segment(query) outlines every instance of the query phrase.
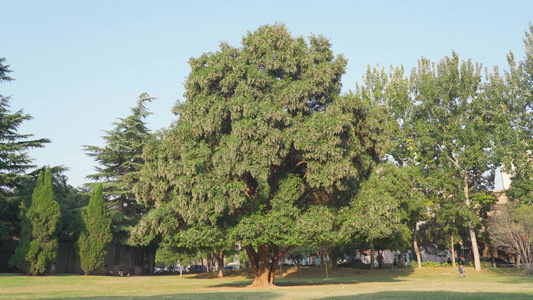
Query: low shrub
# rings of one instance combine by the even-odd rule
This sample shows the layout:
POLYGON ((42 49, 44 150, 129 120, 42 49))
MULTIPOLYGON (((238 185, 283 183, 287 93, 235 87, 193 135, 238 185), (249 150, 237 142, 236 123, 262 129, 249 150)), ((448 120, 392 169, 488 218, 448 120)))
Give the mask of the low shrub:
POLYGON ((422 267, 441 267, 441 265, 437 262, 428 261, 426 262, 422 262, 422 267))

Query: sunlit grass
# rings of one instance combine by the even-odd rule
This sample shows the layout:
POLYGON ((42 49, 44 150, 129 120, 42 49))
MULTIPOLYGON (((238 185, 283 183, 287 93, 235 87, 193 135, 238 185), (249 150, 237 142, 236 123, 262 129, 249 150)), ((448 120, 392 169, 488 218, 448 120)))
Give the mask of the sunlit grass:
POLYGON ((49 299, 64 298, 117 299, 275 299, 413 299, 520 299, 533 298, 533 279, 514 269, 496 270, 485 269, 479 272, 467 267, 467 278, 461 278, 455 268, 425 268, 421 270, 401 269, 397 275, 390 270, 378 270, 374 271, 342 268, 338 271, 328 270, 329 279, 325 279, 325 269, 316 267, 307 267, 302 270, 303 276, 299 276, 295 268, 287 268, 280 280, 279 273, 275 280, 278 287, 266 289, 246 288, 251 282, 248 270, 229 271, 224 279, 215 278, 217 274, 208 274, 188 275, 181 277, 177 275, 159 276, 134 276, 130 277, 102 276, 62 275, 32 277, 9 274, 0 274, 0 299, 21 298, 32 299, 45 298, 49 299))

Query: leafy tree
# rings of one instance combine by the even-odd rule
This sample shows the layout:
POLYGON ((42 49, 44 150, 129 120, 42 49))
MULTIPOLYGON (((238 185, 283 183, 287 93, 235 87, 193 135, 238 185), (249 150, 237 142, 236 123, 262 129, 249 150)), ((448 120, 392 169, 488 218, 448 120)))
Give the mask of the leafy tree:
MULTIPOLYGON (((386 144, 387 160, 395 161, 396 165, 387 164, 382 166, 380 173, 375 175, 374 184, 369 184, 367 188, 371 192, 366 195, 361 193, 362 200, 376 209, 385 209, 378 213, 365 215, 369 222, 366 226, 371 230, 363 230, 364 238, 369 245, 389 249, 396 249, 402 251, 412 248, 416 255, 419 268, 421 268, 421 261, 419 247, 419 223, 428 219, 427 209, 430 202, 429 183, 425 179, 429 176, 425 172, 428 168, 418 163, 414 146, 412 135, 413 128, 412 121, 416 113, 409 80, 404 73, 403 67, 390 68, 390 73, 386 73, 384 68, 369 67, 363 80, 364 85, 357 85, 356 93, 361 94, 361 98, 375 106, 381 106, 386 108, 387 125, 390 130, 391 141, 386 144), (389 218, 394 214, 396 222, 381 222, 381 218, 389 218), (380 207, 381 195, 383 196, 384 205, 380 207), (381 184, 382 179, 386 184, 381 184)), ((371 262, 375 253, 371 250, 371 262)), ((372 262, 371 268, 375 267, 372 262)))
POLYGON ((530 204, 521 204, 517 202, 511 202, 500 206, 491 217, 489 230, 492 243, 499 249, 506 251, 507 253, 514 254, 520 257, 528 276, 533 276, 533 206, 530 204))
POLYGON ((107 253, 107 246, 112 239, 111 222, 106 208, 101 184, 98 184, 92 193, 89 204, 83 213, 84 229, 81 234, 78 241, 78 250, 81 267, 86 275, 103 266, 105 257, 107 253))
POLYGON ((43 176, 42 172, 39 176, 37 184, 32 197, 32 201, 27 213, 27 217, 31 223, 31 240, 26 258, 30 265, 29 273, 33 275, 42 274, 56 259, 58 247, 58 242, 57 237, 60 218, 60 209, 59 205, 55 199, 52 187, 52 178, 50 168, 48 168, 43 176))
POLYGON ((498 110, 498 115, 501 119, 498 124, 497 138, 498 136, 497 150, 503 164, 503 168, 507 173, 512 175, 512 183, 506 195, 515 201, 520 201, 524 203, 530 203, 533 198, 533 186, 532 182, 533 176, 533 124, 531 120, 533 116, 533 24, 529 24, 529 30, 525 35, 524 41, 525 49, 525 58, 517 63, 511 51, 508 56, 509 69, 501 77, 497 71, 491 77, 491 96, 499 100, 500 106, 498 110))
MULTIPOLYGON (((360 181, 366 178, 382 153, 382 143, 387 137, 380 134, 381 125, 373 110, 354 95, 339 97, 341 77, 347 61, 341 56, 335 58, 328 40, 321 36, 311 36, 308 44, 303 37, 293 38, 284 25, 264 26, 244 36, 241 49, 222 43, 218 52, 205 54, 189 61, 192 69, 186 83, 186 101, 176 106, 174 112, 180 116, 173 129, 159 137, 156 145, 145 152, 146 163, 136 189, 139 201, 152 208, 154 215, 163 215, 156 211, 171 210, 179 228, 195 227, 207 231, 218 227, 229 233, 225 238, 241 243, 251 262, 255 286, 273 285, 276 265, 280 258, 298 245, 306 243, 330 244, 335 237, 328 233, 335 228, 339 208, 347 206, 357 190, 360 181)), ((156 222, 151 232, 162 233, 166 230, 156 222)))
POLYGON ((413 70, 410 79, 404 77, 402 68, 392 69, 388 84, 386 75, 378 72, 374 81, 379 88, 375 89, 374 96, 387 104, 398 129, 393 136, 394 147, 391 156, 404 166, 415 168, 420 175, 417 188, 423 189, 424 193, 433 198, 440 192, 447 197, 452 195, 463 202, 465 211, 468 215, 468 230, 474 256, 475 269, 480 271, 479 254, 476 230, 480 226, 479 217, 475 212, 472 194, 489 190, 492 184, 497 163, 494 146, 495 123, 497 119, 495 112, 497 104, 486 90, 481 79, 481 67, 470 60, 461 62, 454 51, 451 57, 445 57, 436 64, 424 58, 419 60, 418 67, 413 70))
MULTIPOLYGON (((20 203, 17 198, 13 198, 13 192, 21 186, 21 182, 26 178, 25 172, 35 166, 31 164, 32 159, 28 155, 28 151, 33 148, 40 148, 51 141, 47 139, 31 139, 33 134, 22 134, 18 132, 19 127, 26 121, 32 120, 32 116, 25 113, 21 110, 14 112, 10 111, 10 97, 0 94, 0 215, 3 215, 0 219, 0 249, 4 249, 4 243, 8 244, 17 233, 12 230, 13 228, 18 229, 19 221, 19 207, 20 203)), ((5 64, 5 58, 0 58, 0 83, 12 81, 13 79, 7 75, 12 72, 9 68, 9 65, 5 64)))
MULTIPOLYGON (((133 187, 138 180, 140 175, 139 171, 144 163, 142 156, 144 146, 151 134, 145 123, 144 119, 151 114, 146 107, 147 103, 155 99, 144 92, 138 97, 137 105, 131 109, 132 114, 118 122, 114 123, 114 128, 104 135, 105 147, 91 146, 84 146, 85 151, 100 165, 96 167, 97 174, 88 175, 88 178, 102 183, 106 204, 110 211, 113 235, 117 253, 120 253, 120 245, 125 245, 130 236, 130 232, 133 226, 137 224, 143 212, 142 207, 136 202, 133 187)), ((115 265, 120 264, 120 258, 116 257, 115 265)), ((90 183, 90 187, 94 187, 97 183, 90 183)))

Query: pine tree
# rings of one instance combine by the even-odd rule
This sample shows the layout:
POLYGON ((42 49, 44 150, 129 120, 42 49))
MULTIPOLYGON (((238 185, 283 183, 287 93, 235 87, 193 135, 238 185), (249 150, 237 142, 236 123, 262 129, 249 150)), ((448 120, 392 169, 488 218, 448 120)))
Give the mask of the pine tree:
MULTIPOLYGON (((13 191, 20 186, 20 181, 26 177, 25 172, 29 169, 35 167, 31 163, 32 159, 28 157, 28 150, 34 148, 40 148, 51 141, 47 139, 42 139, 30 140, 33 134, 21 134, 17 132, 19 128, 24 122, 32 119, 31 115, 25 113, 21 110, 14 112, 10 112, 10 98, 0 94, 0 216, 0 238, 11 239, 11 236, 17 234, 12 228, 18 228, 20 213, 19 214, 20 199, 12 197, 13 191)), ((12 71, 5 63, 5 58, 0 58, 0 83, 12 81, 13 79, 7 75, 12 71)))
MULTIPOLYGON (((26 258, 30 265, 29 273, 32 275, 42 274, 56 259, 58 248, 58 243, 57 236, 60 218, 60 209, 59 205, 55 199, 52 187, 52 175, 49 167, 44 174, 44 179, 38 179, 38 183, 34 191, 32 198, 32 202, 26 217, 30 220, 32 229, 31 240, 26 258)), ((43 177, 42 172, 38 177, 43 177)))
MULTIPOLYGON (((133 114, 114 123, 114 128, 104 135, 105 147, 91 146, 84 146, 85 150, 99 165, 96 169, 97 173, 88 176, 88 178, 102 183, 103 191, 112 222, 112 229, 116 252, 120 253, 120 246, 126 244, 130 236, 131 228, 137 224, 143 212, 141 206, 137 204, 133 190, 134 184, 138 181, 140 170, 144 163, 142 155, 145 143, 152 136, 144 120, 150 113, 144 104, 156 99, 143 92, 138 98, 137 106, 131 109, 133 114)), ((120 256, 115 256, 115 265, 120 265, 120 256)), ((94 187, 96 182, 88 185, 94 187)))
POLYGON ((87 209, 82 214, 85 227, 80 236, 78 243, 78 251, 80 259, 81 267, 85 274, 89 274, 93 271, 103 266, 108 244, 112 241, 111 224, 111 220, 108 215, 102 190, 102 184, 98 184, 96 188, 92 193, 87 209))

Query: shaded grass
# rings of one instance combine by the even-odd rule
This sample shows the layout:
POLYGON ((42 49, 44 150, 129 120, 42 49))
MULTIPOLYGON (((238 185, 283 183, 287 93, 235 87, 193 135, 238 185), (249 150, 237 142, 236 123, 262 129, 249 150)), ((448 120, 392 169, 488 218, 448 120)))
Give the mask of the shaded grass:
POLYGON ((177 275, 161 276, 138 276, 130 277, 63 275, 33 277, 0 273, 0 298, 43 299, 72 298, 95 299, 318 299, 455 299, 459 298, 474 299, 533 299, 533 278, 525 276, 519 271, 512 272, 507 270, 505 276, 494 270, 485 269, 477 273, 471 268, 467 268, 467 278, 461 278, 455 268, 425 268, 421 270, 401 269, 397 275, 390 270, 378 270, 374 271, 342 268, 337 271, 329 270, 330 279, 326 279, 324 268, 308 267, 303 270, 304 276, 300 277, 294 268, 287 269, 280 280, 276 275, 276 288, 246 288, 252 281, 249 270, 228 271, 223 279, 215 278, 217 274, 192 274, 181 277, 177 275))

